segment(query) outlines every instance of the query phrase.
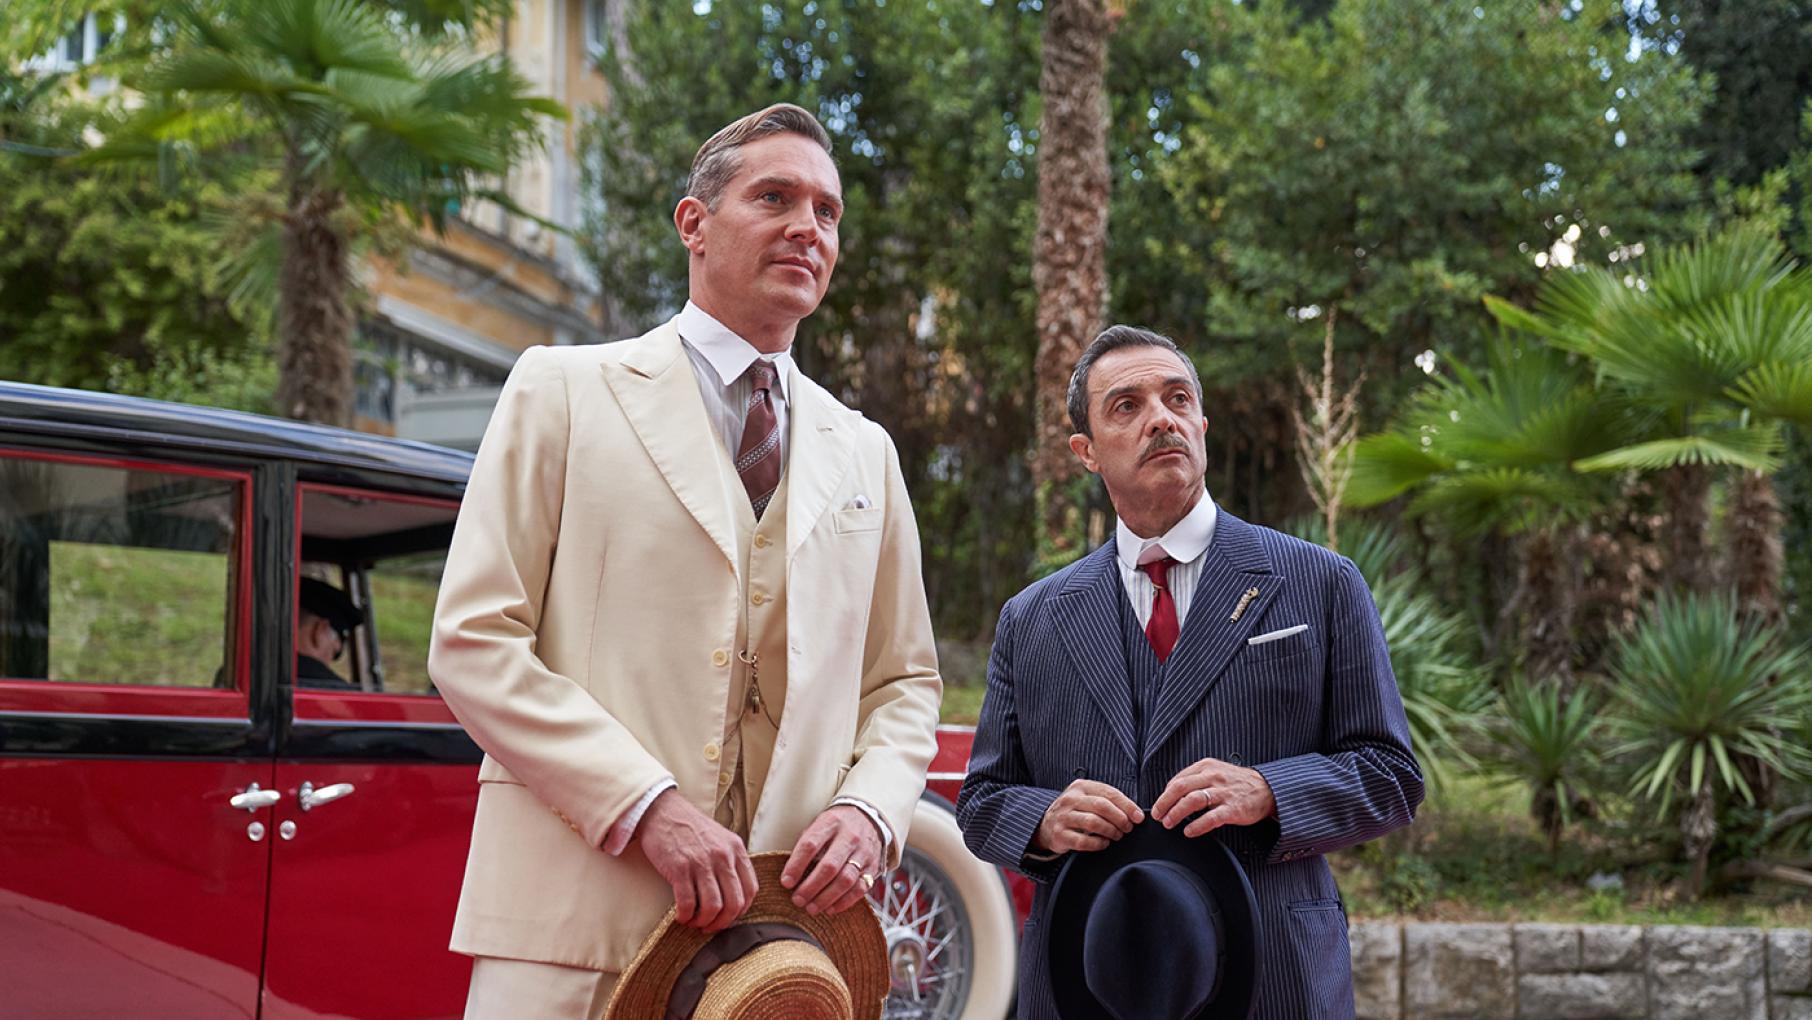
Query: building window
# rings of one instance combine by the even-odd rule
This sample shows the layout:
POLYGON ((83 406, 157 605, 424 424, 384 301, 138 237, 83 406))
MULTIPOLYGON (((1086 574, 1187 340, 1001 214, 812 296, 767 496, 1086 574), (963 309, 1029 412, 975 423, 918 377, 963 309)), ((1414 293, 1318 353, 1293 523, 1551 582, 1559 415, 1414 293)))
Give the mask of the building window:
POLYGON ((121 26, 116 18, 107 18, 104 22, 91 13, 81 17, 64 36, 60 38, 49 54, 30 62, 33 68, 50 71, 69 71, 94 63, 121 26))
POLYGON ((607 8, 608 0, 583 0, 583 37, 587 54, 594 58, 600 57, 609 45, 609 13, 607 8))

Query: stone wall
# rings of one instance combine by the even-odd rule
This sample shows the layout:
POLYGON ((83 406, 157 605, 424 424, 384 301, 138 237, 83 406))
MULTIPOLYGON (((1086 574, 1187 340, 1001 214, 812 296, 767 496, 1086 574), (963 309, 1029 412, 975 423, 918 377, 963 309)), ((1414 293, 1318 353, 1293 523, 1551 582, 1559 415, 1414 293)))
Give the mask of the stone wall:
POLYGON ((1358 1020, 1812 1020, 1812 930, 1538 924, 1463 924, 1359 922, 1350 927, 1358 1020))

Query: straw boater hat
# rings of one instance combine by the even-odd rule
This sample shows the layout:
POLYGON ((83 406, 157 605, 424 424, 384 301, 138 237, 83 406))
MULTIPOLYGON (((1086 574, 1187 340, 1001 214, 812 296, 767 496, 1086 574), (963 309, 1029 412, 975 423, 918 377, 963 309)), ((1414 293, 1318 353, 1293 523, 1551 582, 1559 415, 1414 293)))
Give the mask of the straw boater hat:
POLYGON ((671 909, 622 973, 605 1020, 879 1020, 890 986, 885 938, 874 911, 862 903, 834 915, 810 915, 794 905, 779 879, 788 854, 776 851, 751 857, 759 887, 752 905, 736 924, 716 935, 678 924, 671 909))

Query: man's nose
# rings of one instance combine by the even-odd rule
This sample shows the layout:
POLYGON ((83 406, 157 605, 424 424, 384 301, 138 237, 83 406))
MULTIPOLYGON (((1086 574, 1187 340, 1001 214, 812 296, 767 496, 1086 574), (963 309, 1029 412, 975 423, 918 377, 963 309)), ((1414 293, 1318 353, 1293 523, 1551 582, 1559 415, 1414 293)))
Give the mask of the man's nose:
POLYGON ((820 237, 820 230, 816 215, 808 205, 803 205, 789 217, 786 228, 786 237, 796 242, 809 245, 815 245, 820 237))
POLYGON ((1162 432, 1179 433, 1182 426, 1174 414, 1169 413, 1168 409, 1159 406, 1153 409, 1146 422, 1145 433, 1149 436, 1155 436, 1162 432))

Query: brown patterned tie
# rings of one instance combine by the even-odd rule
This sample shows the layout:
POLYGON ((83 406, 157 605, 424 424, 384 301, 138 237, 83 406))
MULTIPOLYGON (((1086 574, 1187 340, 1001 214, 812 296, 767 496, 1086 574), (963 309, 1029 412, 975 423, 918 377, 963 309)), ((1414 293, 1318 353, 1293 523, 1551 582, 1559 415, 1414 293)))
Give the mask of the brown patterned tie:
POLYGON ((748 493, 757 521, 761 518, 778 485, 781 474, 780 432, 770 393, 778 379, 772 362, 758 358, 743 375, 752 383, 743 433, 736 459, 736 468, 748 493))

